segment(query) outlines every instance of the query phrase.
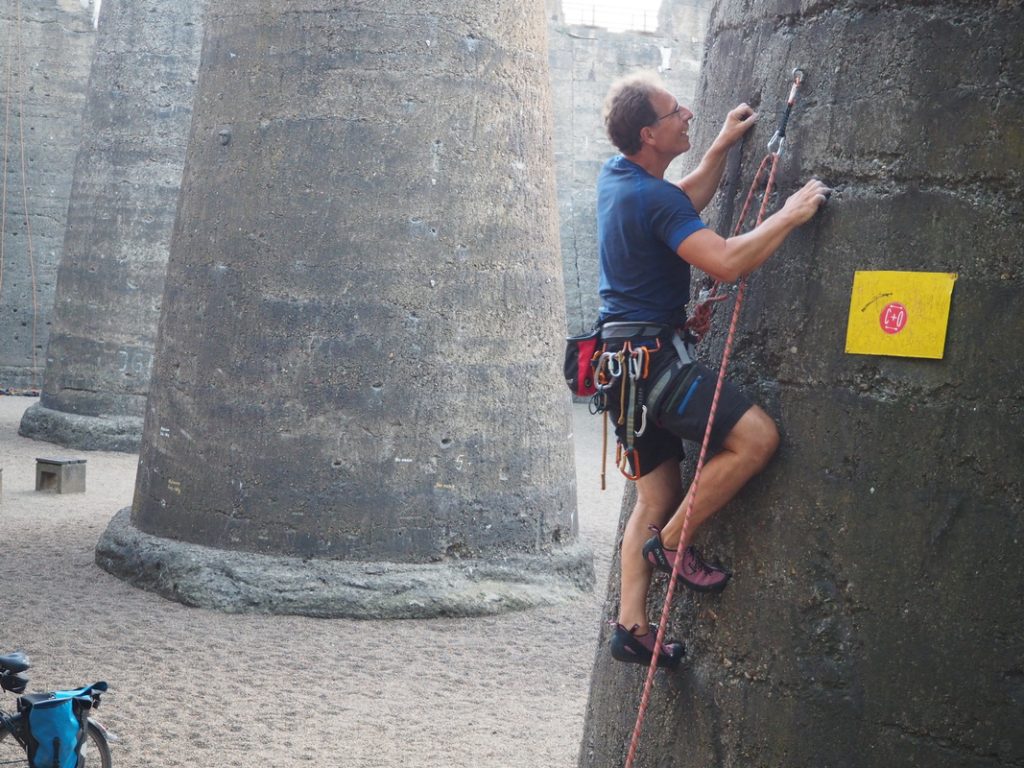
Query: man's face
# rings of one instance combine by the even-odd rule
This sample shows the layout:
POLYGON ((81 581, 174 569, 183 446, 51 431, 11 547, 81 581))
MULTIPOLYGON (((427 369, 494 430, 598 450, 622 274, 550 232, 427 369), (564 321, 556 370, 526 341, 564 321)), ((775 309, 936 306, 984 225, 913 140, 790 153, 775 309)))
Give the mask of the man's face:
POLYGON ((688 134, 690 122, 694 114, 684 106, 680 105, 676 99, 666 91, 660 90, 653 93, 650 100, 658 119, 650 127, 652 135, 659 150, 674 155, 682 154, 690 149, 690 142, 688 134))

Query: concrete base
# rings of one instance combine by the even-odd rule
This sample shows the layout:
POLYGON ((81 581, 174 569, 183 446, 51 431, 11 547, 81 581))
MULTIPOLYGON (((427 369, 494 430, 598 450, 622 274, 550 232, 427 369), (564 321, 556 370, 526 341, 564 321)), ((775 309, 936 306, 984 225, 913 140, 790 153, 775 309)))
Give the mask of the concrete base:
POLYGON ((53 410, 36 403, 26 410, 19 427, 19 434, 25 437, 54 443, 67 447, 88 450, 103 450, 133 453, 139 450, 144 421, 142 417, 122 416, 85 416, 53 410))
POLYGON ((130 522, 130 508, 124 508, 112 520, 96 545, 96 562, 101 568, 139 587, 191 606, 218 609, 230 613, 253 612, 303 615, 316 617, 382 619, 481 616, 570 601, 593 589, 594 575, 591 551, 581 543, 541 555, 514 555, 487 560, 452 560, 431 564, 408 564, 305 559, 220 550, 153 536, 139 531, 130 522))

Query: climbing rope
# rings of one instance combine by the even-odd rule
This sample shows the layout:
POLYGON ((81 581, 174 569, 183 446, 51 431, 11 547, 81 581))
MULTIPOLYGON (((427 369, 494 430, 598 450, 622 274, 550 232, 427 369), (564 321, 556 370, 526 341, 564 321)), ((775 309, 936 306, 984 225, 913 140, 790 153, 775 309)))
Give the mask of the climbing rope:
MULTIPOLYGON (((725 377, 748 279, 744 277, 739 281, 735 303, 724 348, 715 390, 692 484, 692 488, 684 515, 683 526, 665 596, 657 633, 625 764, 625 768, 632 768, 638 747, 644 718, 648 707, 658 659, 663 643, 677 576, 682 559, 682 545, 687 541, 691 515, 697 495, 722 387, 725 377)), ((797 91, 804 77, 803 70, 794 68, 792 85, 784 114, 776 132, 768 143, 768 153, 762 161, 756 173, 732 236, 739 235, 766 168, 770 169, 762 200, 754 227, 759 226, 764 220, 778 165, 784 147, 786 126, 796 99, 797 91)), ((702 313, 699 323, 708 323, 703 332, 709 327, 714 304, 727 298, 727 294, 718 293, 719 283, 715 282, 714 289, 700 304, 707 309, 696 308, 702 313)))
MULTIPOLYGON (((734 228, 732 237, 740 234, 750 208, 753 197, 766 168, 770 165, 769 179, 759 214, 758 224, 762 220, 769 198, 768 191, 772 188, 779 160, 783 152, 788 121, 795 103, 798 89, 805 75, 801 69, 793 69, 793 80, 785 110, 780 120, 779 127, 768 143, 768 152, 758 168, 741 213, 734 228)), ((721 281, 714 281, 710 287, 701 291, 699 301, 685 326, 699 342, 710 329, 711 322, 716 304, 728 298, 728 293, 723 290, 721 281)))

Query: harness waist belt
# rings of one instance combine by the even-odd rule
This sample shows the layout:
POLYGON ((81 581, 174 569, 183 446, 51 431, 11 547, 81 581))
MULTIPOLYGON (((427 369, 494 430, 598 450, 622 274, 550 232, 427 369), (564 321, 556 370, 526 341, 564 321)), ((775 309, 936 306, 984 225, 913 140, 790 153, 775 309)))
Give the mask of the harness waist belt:
POLYGON ((641 338, 670 337, 679 359, 683 365, 688 365, 694 362, 696 358, 691 339, 687 333, 685 338, 672 326, 651 322, 606 322, 601 326, 600 335, 602 341, 626 340, 633 338, 641 338))
POLYGON ((602 341, 624 340, 636 337, 652 338, 664 335, 673 331, 672 327, 667 325, 649 322, 607 322, 601 325, 600 333, 602 341))

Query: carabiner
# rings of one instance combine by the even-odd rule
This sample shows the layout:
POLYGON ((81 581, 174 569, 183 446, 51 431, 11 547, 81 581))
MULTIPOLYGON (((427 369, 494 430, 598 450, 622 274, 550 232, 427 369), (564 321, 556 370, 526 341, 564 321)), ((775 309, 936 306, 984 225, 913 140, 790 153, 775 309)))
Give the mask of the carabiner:
POLYGON ((646 347, 638 347, 632 351, 629 361, 629 377, 635 381, 646 377, 647 369, 648 351, 646 347))
POLYGON ((640 476, 640 467, 639 454, 635 448, 624 450, 620 442, 616 448, 616 463, 621 474, 628 480, 637 480, 640 476), (633 459, 634 471, 631 475, 627 470, 629 457, 633 459))
POLYGON ((607 368, 609 376, 611 376, 613 381, 619 379, 622 374, 622 365, 623 355, 621 351, 614 353, 603 353, 608 356, 607 368))
POLYGON ((792 70, 793 83, 788 100, 790 104, 794 103, 796 98, 796 91, 802 84, 805 74, 801 68, 797 67, 792 70))
POLYGON ((600 391, 605 390, 612 386, 621 375, 621 365, 617 359, 618 353, 606 352, 601 353, 598 358, 595 379, 595 386, 600 391), (617 367, 613 369, 613 363, 617 367))
POLYGON ((647 423, 647 407, 644 403, 641 407, 641 424, 640 429, 634 431, 636 437, 641 437, 644 433, 646 429, 647 423))

